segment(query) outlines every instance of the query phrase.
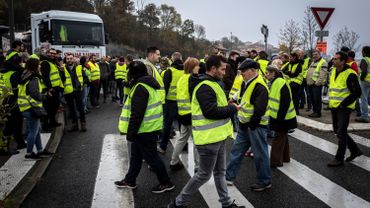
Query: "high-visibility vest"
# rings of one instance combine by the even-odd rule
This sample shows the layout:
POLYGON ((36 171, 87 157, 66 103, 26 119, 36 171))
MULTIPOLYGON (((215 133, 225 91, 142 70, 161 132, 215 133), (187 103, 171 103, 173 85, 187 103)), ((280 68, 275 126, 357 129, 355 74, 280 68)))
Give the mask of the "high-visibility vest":
POLYGON ((127 65, 125 64, 121 65, 117 63, 116 64, 116 68, 114 73, 116 81, 118 79, 123 79, 127 78, 127 65))
POLYGON ((289 61, 287 62, 286 63, 282 65, 281 70, 282 70, 289 65, 289 61))
POLYGON ((184 75, 184 70, 179 70, 175 68, 171 67, 170 68, 172 74, 172 78, 168 92, 167 96, 166 97, 167 100, 176 101, 177 87, 178 80, 179 80, 182 75, 184 75))
POLYGON ((177 84, 177 94, 176 94, 178 110, 178 114, 181 116, 186 115, 191 113, 191 103, 189 89, 189 79, 191 75, 192 74, 185 74, 181 76, 177 84))
POLYGON ((65 67, 64 69, 65 77, 66 79, 64 83, 63 82, 64 86, 64 89, 63 94, 65 95, 69 94, 73 92, 73 87, 71 77, 67 69, 65 67))
POLYGON ((101 80, 100 79, 100 69, 98 64, 96 63, 88 62, 89 66, 90 66, 91 76, 91 81, 101 80))
POLYGON ((310 58, 308 57, 307 56, 304 60, 304 62, 302 66, 302 73, 304 80, 307 76, 307 73, 308 71, 310 58))
POLYGON ((368 82, 370 82, 370 58, 368 57, 363 57, 365 61, 367 64, 367 74, 364 80, 368 82))
MULTIPOLYGON (((19 84, 18 87, 18 99, 17 101, 20 111, 23 112, 31 108, 31 107, 38 108, 42 108, 43 106, 42 102, 34 100, 30 95, 27 95, 27 87, 30 81, 30 80, 23 84, 19 84)), ((43 88, 41 80, 39 78, 35 78, 39 81, 38 82, 39 93, 42 93, 42 90, 43 88)))
POLYGON ((296 113, 293 102, 292 97, 291 90, 289 85, 286 81, 286 80, 280 77, 277 77, 273 82, 270 88, 269 100, 269 104, 270 116, 272 118, 277 119, 278 115, 278 112, 280 108, 281 99, 288 99, 286 98, 282 98, 281 95, 281 89, 285 86, 287 86, 289 91, 290 97, 290 102, 288 110, 284 120, 289 120, 295 117, 296 117, 296 113))
MULTIPOLYGON (((312 77, 312 80, 316 82, 317 79, 319 78, 322 65, 325 61, 322 57, 321 59, 318 63, 312 77)), ((321 84, 324 84, 326 80, 323 80, 324 83, 321 84)))
POLYGON ((9 95, 14 95, 13 91, 13 87, 10 80, 11 76, 16 72, 14 71, 8 71, 4 73, 2 73, 2 78, 5 88, 7 88, 8 94, 9 95))
POLYGON ((52 87, 62 87, 63 89, 63 84, 61 79, 60 76, 59 71, 56 65, 54 63, 44 60, 49 64, 50 68, 50 72, 49 77, 52 87))
POLYGON ((160 85, 160 89, 158 91, 160 97, 163 105, 165 102, 166 95, 164 85, 163 80, 155 66, 150 62, 146 60, 143 60, 143 63, 148 66, 149 66, 152 71, 152 75, 156 80, 159 84, 160 85))
MULTIPOLYGON (((293 82, 298 84, 301 85, 303 81, 303 76, 302 71, 297 77, 289 78, 290 82, 293 82)), ((292 74, 295 73, 296 70, 299 64, 300 63, 297 63, 292 66, 292 64, 289 64, 289 70, 292 74)))
MULTIPOLYGON (((342 72, 336 78, 336 69, 334 66, 331 71, 329 89, 328 88, 329 98, 329 108, 337 108, 341 103, 344 99, 350 95, 350 92, 347 85, 347 80, 350 74, 355 74, 356 76, 356 72, 349 68, 342 72)), ((353 109, 355 108, 355 101, 349 105, 348 108, 353 109)))
MULTIPOLYGON (((248 85, 248 86, 245 92, 242 97, 241 102, 241 108, 239 112, 238 113, 238 118, 241 123, 245 123, 249 122, 254 112, 254 106, 251 102, 251 97, 257 83, 258 83, 265 87, 267 91, 269 91, 267 86, 264 80, 260 74, 248 85)), ((269 110, 267 106, 264 116, 263 115, 259 124, 262 125, 268 125, 268 122, 269 110)))
POLYGON ((269 61, 267 60, 260 59, 256 62, 258 62, 260 66, 260 70, 261 70, 264 76, 266 73, 266 69, 268 65, 269 61))
POLYGON ((80 65, 76 66, 76 74, 78 79, 78 83, 79 82, 81 87, 82 87, 84 83, 83 80, 83 74, 82 72, 84 69, 85 73, 87 73, 85 72, 89 70, 87 70, 83 67, 81 66, 83 65, 80 65))
POLYGON ((240 93, 238 95, 237 102, 240 99, 241 95, 240 96, 242 84, 243 83, 243 79, 242 75, 237 75, 234 80, 232 87, 229 94, 229 99, 231 99, 236 93, 240 93))
POLYGON ((6 91, 9 91, 5 89, 6 87, 3 80, 3 76, 0 72, 0 95, 4 95, 2 94, 6 91))
POLYGON ((10 60, 13 56, 18 55, 20 54, 16 51, 13 51, 7 55, 6 56, 5 62, 6 61, 10 60))
POLYGON ((217 82, 213 82, 208 80, 204 80, 195 87, 193 94, 191 103, 192 117, 192 132, 195 145, 203 145, 215 143, 222 141, 228 138, 228 137, 233 138, 233 129, 232 124, 230 118, 220 119, 210 119, 206 118, 203 114, 198 100, 196 94, 199 88, 203 85, 207 85, 212 88, 216 95, 217 101, 217 107, 224 107, 228 106, 228 103, 225 94, 223 90, 217 82))
POLYGON ((141 106, 146 109, 143 120, 139 128, 138 133, 147 133, 157 131, 163 129, 163 120, 162 103, 158 94, 157 90, 150 86, 146 84, 139 82, 132 88, 123 106, 119 122, 118 128, 121 133, 126 134, 128 129, 131 113, 131 101, 133 96, 136 89, 139 85, 143 86, 149 92, 148 105, 146 106, 141 106))
POLYGON ((60 32, 59 31, 60 39, 62 42, 67 42, 68 40, 68 36, 66 27, 63 25, 61 25, 60 32))
POLYGON ((205 59, 203 58, 204 59, 200 59, 199 62, 201 63, 205 63, 205 59))

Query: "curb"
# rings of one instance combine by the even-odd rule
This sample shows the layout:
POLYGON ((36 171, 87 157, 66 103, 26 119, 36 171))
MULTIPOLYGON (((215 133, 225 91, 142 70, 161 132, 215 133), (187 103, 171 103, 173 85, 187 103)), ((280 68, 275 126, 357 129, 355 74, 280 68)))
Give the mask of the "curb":
MULTIPOLYGON (((307 127, 313 128, 324 132, 332 132, 333 130, 332 124, 323 123, 312 119, 306 118, 302 116, 297 116, 297 121, 298 123, 307 127)), ((356 123, 350 123, 348 127, 348 131, 359 131, 370 130, 370 124, 356 123)))
MULTIPOLYGON (((3 201, 0 201, 0 206, 5 208, 9 207, 13 208, 14 207, 20 207, 23 202, 39 181, 49 165, 53 158, 54 157, 48 157, 50 158, 45 158, 37 162, 27 174, 23 178, 13 190, 9 194, 3 201)), ((50 137, 49 142, 45 145, 45 149, 51 152, 56 152, 64 132, 65 123, 64 114, 63 112, 57 114, 57 121, 63 125, 56 128, 52 133, 50 137)))

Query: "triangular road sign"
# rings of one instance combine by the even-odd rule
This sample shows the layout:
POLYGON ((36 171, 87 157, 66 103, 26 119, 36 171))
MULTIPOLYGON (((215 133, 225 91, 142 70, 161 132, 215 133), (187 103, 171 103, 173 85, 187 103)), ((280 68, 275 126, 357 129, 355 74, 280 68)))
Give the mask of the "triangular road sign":
POLYGON ((321 29, 322 31, 323 29, 327 23, 332 14, 334 10, 334 8, 327 8, 315 7, 311 7, 311 10, 313 14, 321 29))

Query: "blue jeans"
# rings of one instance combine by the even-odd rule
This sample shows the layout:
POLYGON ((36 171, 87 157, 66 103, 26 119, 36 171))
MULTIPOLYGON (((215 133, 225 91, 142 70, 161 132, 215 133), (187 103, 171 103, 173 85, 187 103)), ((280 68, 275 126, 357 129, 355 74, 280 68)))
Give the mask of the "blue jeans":
POLYGON ((268 149, 267 138, 267 129, 258 127, 254 130, 238 128, 238 133, 231 150, 230 155, 230 159, 227 166, 226 173, 226 179, 231 181, 235 180, 236 176, 241 164, 244 157, 245 152, 251 147, 254 155, 254 161, 257 173, 258 184, 263 185, 268 185, 271 181, 270 166, 268 149))
POLYGON ((88 102, 89 86, 85 86, 84 85, 82 94, 83 104, 85 112, 89 109, 87 109, 88 102))
POLYGON ((361 117, 365 119, 368 119, 368 100, 370 89, 370 83, 365 81, 360 81, 361 91, 362 89, 361 102, 361 117))
POLYGON ((318 114, 321 115, 322 103, 322 87, 324 86, 310 85, 308 87, 310 99, 312 103, 312 106, 313 112, 318 114))
POLYGON ((27 131, 27 153, 29 154, 33 152, 33 148, 35 144, 36 146, 37 152, 41 152, 43 149, 41 141, 41 133, 40 135, 41 129, 40 118, 39 118, 32 116, 31 111, 32 110, 27 110, 23 112, 22 113, 23 117, 27 118, 26 119, 27 131))

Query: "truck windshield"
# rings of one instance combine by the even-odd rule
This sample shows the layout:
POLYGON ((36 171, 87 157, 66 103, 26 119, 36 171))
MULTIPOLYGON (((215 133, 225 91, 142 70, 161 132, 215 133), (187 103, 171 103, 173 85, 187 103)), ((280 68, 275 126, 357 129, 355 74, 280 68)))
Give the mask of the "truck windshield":
POLYGON ((93 45, 100 46, 104 45, 103 33, 103 28, 101 23, 81 22, 77 21, 59 20, 51 20, 52 34, 52 39, 51 41, 53 45, 93 45))

